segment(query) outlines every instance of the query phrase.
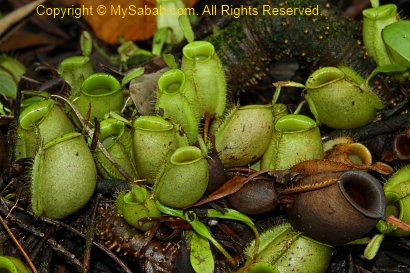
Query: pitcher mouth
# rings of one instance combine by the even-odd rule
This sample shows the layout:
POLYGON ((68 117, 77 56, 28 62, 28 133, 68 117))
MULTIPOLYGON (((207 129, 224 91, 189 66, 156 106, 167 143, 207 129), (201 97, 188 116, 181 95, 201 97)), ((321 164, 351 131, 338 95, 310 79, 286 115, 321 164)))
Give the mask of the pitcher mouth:
POLYGON ((290 114, 283 116, 277 120, 275 126, 275 130, 280 132, 283 133, 289 134, 294 133, 299 133, 308 131, 316 127, 317 123, 312 119, 306 116, 297 114, 290 114))
POLYGON ((352 206, 366 217, 374 219, 382 219, 385 215, 386 201, 382 185, 378 180, 369 174, 361 171, 347 171, 340 176, 338 185, 343 195, 352 206))

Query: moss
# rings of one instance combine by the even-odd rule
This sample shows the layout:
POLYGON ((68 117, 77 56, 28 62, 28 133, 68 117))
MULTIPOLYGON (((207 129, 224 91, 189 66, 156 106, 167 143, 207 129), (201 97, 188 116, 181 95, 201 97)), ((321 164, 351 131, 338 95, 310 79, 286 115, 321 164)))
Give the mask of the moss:
MULTIPOLYGON (((230 25, 223 29, 217 34, 209 36, 207 40, 213 43, 221 60, 225 66, 231 89, 241 89, 256 82, 266 74, 265 70, 270 62, 288 56, 294 57, 303 62, 309 62, 312 70, 320 66, 331 66, 344 65, 351 66, 365 76, 373 68, 373 63, 368 59, 364 59, 364 51, 360 42, 361 32, 359 23, 343 18, 335 8, 322 1, 305 0, 302 6, 309 7, 319 5, 320 16, 274 16, 262 15, 261 11, 257 16, 242 16, 238 19, 233 20, 230 25)), ((290 0, 283 3, 283 7, 301 7, 300 1, 290 0)), ((254 1, 254 4, 266 4, 266 1, 254 1)))

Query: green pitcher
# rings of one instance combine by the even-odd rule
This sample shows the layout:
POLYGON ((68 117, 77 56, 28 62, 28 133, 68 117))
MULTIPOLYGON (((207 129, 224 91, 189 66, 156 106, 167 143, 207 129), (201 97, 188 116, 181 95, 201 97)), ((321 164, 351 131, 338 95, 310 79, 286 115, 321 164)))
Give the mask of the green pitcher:
POLYGON ((147 183, 153 184, 162 165, 166 163, 169 155, 179 147, 189 145, 184 135, 181 136, 175 125, 161 117, 157 116, 142 116, 134 120, 133 125, 133 146, 136 164, 138 173, 142 179, 146 179, 147 183))
MULTIPOLYGON (((127 128, 123 121, 113 118, 106 118, 100 124, 100 130, 99 139, 110 155, 129 175, 135 179, 139 178, 134 158, 131 129, 127 128)), ((123 176, 118 170, 105 156, 97 147, 95 154, 95 159, 97 167, 102 176, 107 179, 125 180, 123 176)))
POLYGON ((173 153, 162 172, 158 177, 155 185, 154 192, 155 197, 163 204, 175 208, 184 208, 191 205, 200 199, 205 192, 208 184, 208 164, 200 149, 193 146, 180 147, 173 153))
POLYGON ((90 121, 93 122, 94 118, 101 120, 105 117, 103 116, 111 111, 116 112, 120 112, 124 104, 123 92, 119 81, 111 75, 104 73, 95 73, 88 77, 82 84, 80 93, 77 97, 73 98, 73 102, 84 118, 86 116, 90 106, 91 108, 90 121))
POLYGON ((93 194, 96 184, 97 173, 94 161, 91 153, 83 137, 80 133, 69 133, 52 140, 40 148, 34 159, 32 170, 32 186, 31 184, 32 208, 36 218, 43 214, 52 219, 61 219, 79 210, 86 204, 93 194))
POLYGON ((272 135, 269 146, 261 159, 261 170, 271 168, 277 170, 285 170, 302 161, 312 159, 321 159, 323 156, 323 147, 320 132, 316 122, 312 119, 306 116, 298 114, 289 114, 283 116, 277 120, 274 126, 274 132, 272 135))
POLYGON ((273 121, 274 119, 271 105, 250 105, 234 108, 231 112, 220 125, 214 124, 213 129, 215 137, 215 145, 222 163, 226 167, 241 166, 255 162, 261 157, 267 148, 271 139, 273 130, 273 121))
POLYGON ((307 99, 311 106, 316 108, 319 121, 332 128, 341 129, 349 129, 363 126, 369 123, 375 118, 376 112, 384 107, 383 103, 380 99, 365 82, 363 78, 350 68, 346 67, 323 67, 310 75, 306 82, 307 99))
POLYGON ((55 138, 70 132, 74 132, 74 127, 69 119, 63 111, 54 100, 46 99, 30 105, 22 111, 19 117, 19 123, 17 129, 16 148, 15 153, 16 159, 19 159, 28 157, 33 158, 38 150, 41 143, 46 143, 55 138))

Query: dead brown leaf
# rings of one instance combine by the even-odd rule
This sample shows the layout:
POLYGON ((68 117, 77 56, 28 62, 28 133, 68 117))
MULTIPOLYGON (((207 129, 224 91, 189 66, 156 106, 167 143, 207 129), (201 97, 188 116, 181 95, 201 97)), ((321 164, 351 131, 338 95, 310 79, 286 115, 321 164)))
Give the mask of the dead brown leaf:
POLYGON ((168 68, 164 68, 156 72, 149 74, 145 74, 131 81, 129 91, 130 89, 130 95, 138 111, 142 115, 149 115, 154 113, 154 106, 153 102, 155 101, 157 92, 157 83, 159 78, 168 68))
MULTIPOLYGON (((87 23, 91 26, 97 37, 110 44, 114 44, 118 43, 118 37, 121 36, 128 40, 144 40, 150 38, 155 33, 156 27, 156 19, 154 15, 132 15, 126 14, 125 16, 119 15, 114 15, 111 11, 111 7, 116 7, 120 6, 124 9, 131 5, 135 5, 135 8, 142 8, 146 7, 151 9, 156 7, 156 0, 143 0, 130 2, 129 0, 101 0, 97 2, 93 0, 78 0, 79 4, 88 7, 93 7, 94 15, 85 15, 84 18, 87 23), (107 11, 105 15, 96 15, 96 8, 101 5, 106 7, 107 11)), ((183 0, 191 7, 195 4, 197 0, 183 0)))
POLYGON ((23 30, 19 30, 13 33, 6 39, 0 43, 0 51, 5 52, 32 47, 40 46, 49 45, 53 44, 57 42, 57 40, 43 33, 36 33, 23 30))
POLYGON ((218 189, 207 197, 202 199, 193 205, 194 206, 200 206, 204 204, 208 203, 235 193, 245 186, 246 184, 256 177, 263 174, 268 173, 273 171, 272 169, 269 169, 257 172, 256 172, 246 177, 244 176, 236 176, 229 180, 218 189))

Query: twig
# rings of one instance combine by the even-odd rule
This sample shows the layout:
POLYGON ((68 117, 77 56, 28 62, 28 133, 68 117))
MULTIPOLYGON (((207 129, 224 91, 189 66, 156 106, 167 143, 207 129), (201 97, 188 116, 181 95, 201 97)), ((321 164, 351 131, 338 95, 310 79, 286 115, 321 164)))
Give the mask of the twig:
POLYGON ((94 200, 92 207, 91 215, 90 219, 88 223, 88 227, 86 235, 86 242, 85 251, 83 259, 83 273, 88 273, 89 271, 91 254, 91 250, 95 232, 95 219, 98 206, 99 202, 101 198, 101 195, 97 195, 97 196, 94 200))
POLYGON ((55 231, 55 226, 51 226, 53 227, 47 231, 42 238, 40 242, 36 245, 35 249, 31 252, 31 259, 34 260, 35 260, 38 254, 45 243, 47 243, 47 242, 55 231))
POLYGON ((6 230, 9 235, 16 245, 26 260, 30 267, 34 273, 38 273, 38 272, 31 260, 16 238, 11 230, 8 226, 3 219, 1 215, 0 216, 0 221, 2 225, 6 230))
MULTIPOLYGON (((113 159, 105 148, 100 141, 97 141, 97 146, 101 151, 103 154, 117 169, 130 183, 134 180, 125 170, 122 166, 121 166, 113 159)), ((85 126, 86 122, 82 116, 72 103, 70 101, 63 97, 58 95, 51 95, 51 98, 52 97, 63 100, 65 102, 71 107, 78 118, 80 122, 83 126, 88 136, 92 139, 94 134, 91 129, 87 126, 85 126)))
MULTIPOLYGON (((59 253, 64 256, 67 261, 68 262, 72 265, 76 267, 77 271, 81 271, 82 268, 79 260, 75 258, 75 257, 72 253, 68 251, 62 246, 53 239, 49 239, 48 238, 47 243, 51 246, 53 250, 59 253)), ((42 238, 44 238, 45 234, 43 232, 39 231, 34 227, 23 222, 15 215, 9 213, 9 215, 8 219, 14 223, 17 226, 22 229, 27 231, 36 236, 42 238)), ((6 209, 0 206, 0 212, 4 214, 8 214, 7 209, 6 209)), ((20 211, 25 212, 24 210, 18 207, 17 207, 20 211)), ((34 267, 33 273, 38 273, 38 271, 34 271, 35 269, 34 267)))
POLYGON ((53 253, 51 248, 46 248, 42 253, 41 262, 38 269, 39 273, 50 273, 51 263, 51 261, 53 253))
POLYGON ((354 137, 357 141, 361 141, 369 139, 382 134, 386 134, 401 130, 404 128, 408 127, 410 120, 410 114, 404 114, 402 115, 398 115, 385 120, 372 123, 366 126, 355 129, 349 130, 338 130, 332 131, 329 135, 330 137, 334 137, 346 135, 350 135, 354 137))
POLYGON ((4 17, 0 20, 0 36, 5 32, 12 26, 27 16, 35 10, 37 6, 47 1, 45 0, 38 0, 33 2, 32 2, 20 8, 15 10, 4 17))
MULTIPOLYGON (((104 252, 115 262, 122 268, 124 272, 129 273, 133 273, 126 264, 107 248, 102 244, 93 240, 93 245, 97 247, 104 252)), ((37 219, 47 223, 52 224, 58 227, 63 227, 74 234, 75 234, 84 239, 87 237, 82 233, 76 229, 65 223, 57 220, 53 220, 43 216, 41 216, 37 219)), ((25 228, 20 226, 22 228, 27 230, 31 232, 35 235, 40 237, 44 237, 44 234, 34 229, 29 229, 30 227, 25 228)), ((34 217, 34 214, 32 212, 24 210, 24 209, 19 207, 15 207, 15 209, 20 211, 30 216, 34 217)), ((7 200, 0 196, 0 200, 4 203, 9 207, 14 206, 13 202, 7 200)), ((10 215, 12 221, 15 221, 14 216, 10 215)), ((81 262, 80 264, 79 271, 81 271, 81 262)), ((2 208, 0 205, 0 212, 2 208)), ((24 223, 19 223, 22 224, 24 223)))

